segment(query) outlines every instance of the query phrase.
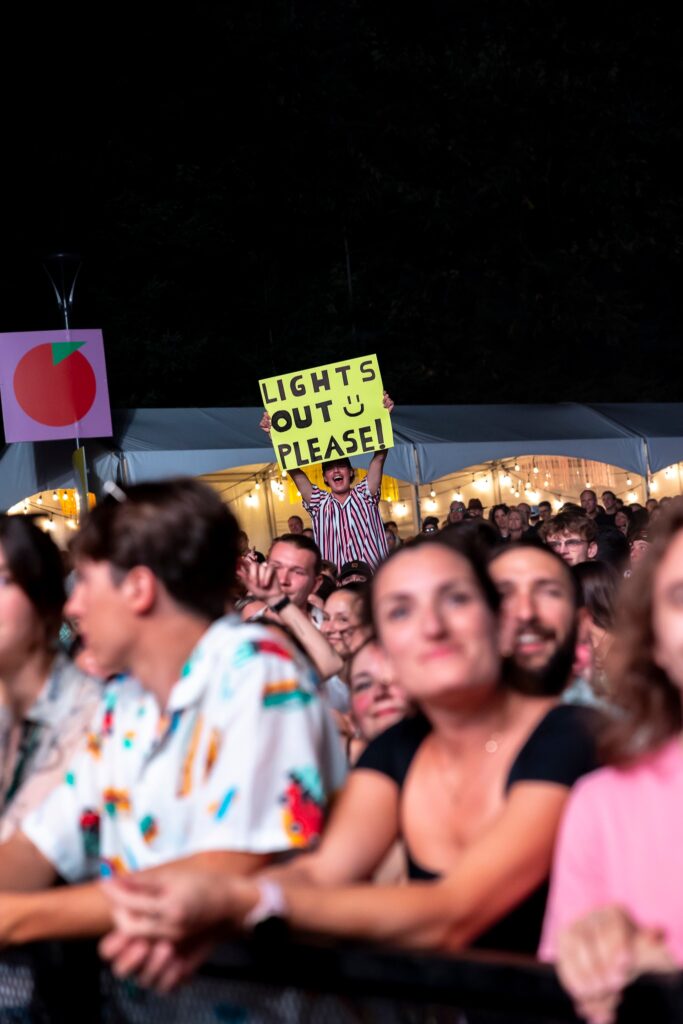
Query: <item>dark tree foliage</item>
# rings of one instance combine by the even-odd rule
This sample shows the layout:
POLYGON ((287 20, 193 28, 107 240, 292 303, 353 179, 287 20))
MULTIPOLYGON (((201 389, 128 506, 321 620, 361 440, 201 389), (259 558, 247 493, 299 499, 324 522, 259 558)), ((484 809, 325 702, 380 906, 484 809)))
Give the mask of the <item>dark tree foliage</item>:
POLYGON ((105 330, 112 402, 118 406, 258 404, 257 377, 377 351, 387 384, 400 402, 679 400, 681 373, 681 33, 677 17, 658 8, 600 3, 591 8, 539 0, 379 4, 350 0, 277 0, 263 4, 236 1, 162 10, 156 5, 109 9, 109 14, 43 13, 39 41, 24 23, 14 33, 18 72, 5 70, 8 107, 3 175, 4 244, 0 278, 0 330, 60 326, 40 263, 40 252, 76 247, 85 257, 73 322, 105 330))

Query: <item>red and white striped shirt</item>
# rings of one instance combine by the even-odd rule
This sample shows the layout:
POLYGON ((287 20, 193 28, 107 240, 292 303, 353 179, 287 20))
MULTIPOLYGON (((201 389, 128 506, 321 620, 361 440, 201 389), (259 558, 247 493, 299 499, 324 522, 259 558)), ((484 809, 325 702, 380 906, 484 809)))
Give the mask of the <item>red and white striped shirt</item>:
POLYGON ((371 495, 365 478, 356 487, 352 487, 346 499, 342 504, 329 492, 313 485, 310 501, 303 503, 312 520, 315 541, 320 549, 323 558, 335 563, 339 570, 346 563, 353 560, 365 561, 375 568, 387 556, 388 552, 384 528, 379 511, 379 493, 371 495))

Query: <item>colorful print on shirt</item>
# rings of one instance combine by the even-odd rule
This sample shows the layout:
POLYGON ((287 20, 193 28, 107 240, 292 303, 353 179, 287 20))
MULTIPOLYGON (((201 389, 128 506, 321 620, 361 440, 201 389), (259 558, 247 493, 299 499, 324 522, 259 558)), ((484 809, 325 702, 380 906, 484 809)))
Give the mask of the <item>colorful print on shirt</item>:
POLYGON ((100 859, 100 876, 103 878, 108 878, 116 876, 120 876, 127 873, 126 865, 120 856, 100 859))
POLYGON ((131 804, 129 792, 123 789, 118 789, 110 787, 103 792, 103 803, 105 812, 111 817, 115 817, 119 813, 126 813, 131 811, 131 804))
POLYGON ((85 809, 80 817, 79 823, 85 856, 88 858, 98 858, 100 851, 100 817, 97 811, 90 809, 85 809))
POLYGON ((247 662, 260 654, 271 654, 286 661, 291 662, 294 660, 292 652, 285 646, 277 641, 269 639, 250 640, 242 643, 236 652, 234 663, 236 667, 241 667, 247 662))
POLYGON ((283 822, 286 833, 293 846, 305 847, 321 834, 324 817, 324 811, 322 787, 319 773, 314 767, 291 771, 283 800, 283 822))
POLYGON ((145 815, 140 822, 140 829, 145 842, 148 845, 156 839, 159 833, 158 823, 152 815, 145 815))
POLYGON ((112 735, 105 737, 100 729, 107 704, 102 700, 95 735, 70 766, 71 778, 57 786, 39 808, 22 822, 23 832, 69 883, 94 876, 101 860, 113 870, 142 870, 201 851, 234 849, 274 854, 305 845, 320 832, 323 800, 341 786, 346 767, 332 718, 309 685, 308 665, 295 649, 289 662, 270 648, 271 636, 263 626, 241 623, 233 617, 215 622, 202 637, 189 661, 189 669, 171 690, 164 714, 153 696, 132 679, 118 683, 114 716, 107 721, 112 735), (255 653, 239 668, 235 667, 237 651, 247 649, 255 653), (229 679, 231 696, 226 698, 224 680, 229 679), (302 768, 315 765, 320 775, 302 768))
POLYGON ((302 688, 299 680, 293 679, 266 684, 263 691, 263 705, 267 708, 287 706, 297 707, 304 706, 311 702, 314 696, 309 690, 302 688))

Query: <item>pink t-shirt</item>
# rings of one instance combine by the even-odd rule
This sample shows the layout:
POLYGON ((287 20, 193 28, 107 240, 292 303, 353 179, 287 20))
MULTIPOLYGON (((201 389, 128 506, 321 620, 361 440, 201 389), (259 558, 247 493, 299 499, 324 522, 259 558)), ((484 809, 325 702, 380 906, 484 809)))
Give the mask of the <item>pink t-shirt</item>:
POLYGON ((681 882, 681 864, 683 856, 683 743, 677 738, 668 742, 654 754, 625 769, 603 768, 581 779, 572 790, 559 833, 539 954, 541 959, 554 961, 558 932, 589 911, 613 904, 621 905, 638 924, 663 928, 671 954, 683 965, 683 886, 681 882))

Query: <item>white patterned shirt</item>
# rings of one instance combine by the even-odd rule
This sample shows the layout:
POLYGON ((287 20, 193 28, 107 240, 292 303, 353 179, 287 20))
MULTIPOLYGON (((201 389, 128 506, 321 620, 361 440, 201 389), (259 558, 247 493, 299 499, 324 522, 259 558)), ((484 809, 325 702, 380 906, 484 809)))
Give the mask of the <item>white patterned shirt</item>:
POLYGON ((71 882, 95 876, 135 871, 203 851, 219 850, 276 853, 309 845, 321 832, 327 800, 343 783, 345 768, 336 729, 316 690, 315 677, 298 653, 261 626, 244 624, 232 615, 212 624, 193 650, 162 713, 154 697, 129 677, 108 686, 95 727, 67 772, 65 780, 21 826, 26 835, 64 878, 71 882))

